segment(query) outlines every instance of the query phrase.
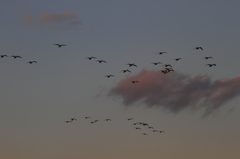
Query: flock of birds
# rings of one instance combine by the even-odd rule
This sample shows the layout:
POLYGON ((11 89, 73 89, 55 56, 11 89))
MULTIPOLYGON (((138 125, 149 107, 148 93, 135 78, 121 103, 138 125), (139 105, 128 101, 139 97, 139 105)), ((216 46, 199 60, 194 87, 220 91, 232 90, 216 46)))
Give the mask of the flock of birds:
MULTIPOLYGON (((130 124, 134 126, 134 129, 139 130, 143 130, 145 127, 145 131, 147 129, 154 133, 164 133, 166 132, 162 130, 158 130, 154 128, 155 127, 149 125, 148 123, 144 122, 135 122, 130 124)), ((72 123, 77 121, 77 119, 73 117, 74 118, 69 118, 71 119, 64 121, 68 124, 72 123)), ((90 124, 94 124, 100 121, 99 119, 97 119, 89 121, 90 124)), ((108 118, 105 119, 101 121, 109 122, 113 120, 109 118, 108 118)), ((92 118, 90 116, 86 116, 82 118, 86 119, 85 120, 87 119, 88 120, 92 118)), ((144 132, 140 133, 145 136, 148 136, 149 133, 144 132)), ((131 118, 127 118, 126 121, 132 121, 135 119, 131 118)))
MULTIPOLYGON (((154 129, 154 127, 144 122, 136 122, 131 124, 135 126, 134 128, 137 130, 142 130, 144 126, 145 127, 153 132, 165 133, 164 131, 160 130, 154 129)), ((165 68, 160 71, 164 74, 171 73, 169 72, 174 72, 174 70, 171 64, 163 64, 160 62, 154 62, 150 64, 156 65, 160 65, 161 63, 163 67, 165 68)), ((96 62, 101 63, 107 63, 107 61, 98 59, 97 58, 93 56, 88 56, 90 57, 86 57, 86 59, 91 60, 96 59, 96 62)), ((75 118, 69 118, 71 119, 64 121, 68 124, 77 121, 77 119, 75 118)), ((128 63, 127 65, 130 67, 139 67, 134 63, 128 63)), ((130 73, 132 72, 128 69, 124 69, 119 72, 126 73, 130 73)), ((11 57, 14 59, 20 58, 21 59, 22 57, 18 55, 12 55, 11 57)), ((58 48, 60 48, 64 46, 68 46, 65 44, 52 44, 58 46, 58 48)), ((97 119, 95 120, 90 121, 90 124, 94 124, 100 121, 100 120, 97 119)), ((107 78, 115 77, 113 74, 109 74, 107 75, 103 76, 107 78)), ((204 60, 213 59, 213 57, 209 56, 207 56, 202 58, 206 59, 204 60)), ((214 63, 210 64, 206 64, 205 66, 207 66, 212 67, 217 65, 214 63)), ((203 48, 201 47, 195 47, 194 50, 199 50, 203 51, 203 48)), ((162 55, 168 53, 166 52, 159 52, 155 54, 162 55)), ((35 61, 28 61, 29 64, 37 63, 37 61, 33 60, 35 61)), ((8 55, 4 54, 5 55, 0 55, 1 58, 9 57, 8 55)), ((140 82, 137 80, 132 80, 134 81, 130 81, 134 84, 140 82)), ((176 58, 173 60, 177 61, 182 60, 182 58, 176 58)), ((112 120, 108 118, 104 120, 102 121, 112 121, 112 120)), ((145 131, 141 134, 146 136, 148 135, 145 131)), ((129 121, 133 120, 133 118, 128 118, 127 121, 129 121)), ((92 117, 86 116, 85 119, 89 119, 92 117)))

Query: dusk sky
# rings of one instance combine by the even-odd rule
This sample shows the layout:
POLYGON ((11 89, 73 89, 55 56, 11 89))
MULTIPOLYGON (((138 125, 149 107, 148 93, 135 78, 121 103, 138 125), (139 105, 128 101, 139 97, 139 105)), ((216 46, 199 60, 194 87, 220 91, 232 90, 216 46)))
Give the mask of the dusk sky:
POLYGON ((136 159, 240 159, 240 153, 240 62, 240 0, 141 0, 54 0, 50 1, 44 0, 0 0, 0 45, 1 49, 0 58, 1 89, 0 94, 0 159, 136 159), (65 44, 66 46, 59 47, 53 44, 65 44), (97 57, 90 60, 86 58, 92 56, 97 57), (129 66, 132 62, 138 66, 129 66), (102 60, 107 61, 101 63, 96 60, 102 60), (12 58, 17 55, 23 58, 12 58), (130 72, 124 72, 127 68, 130 72), (111 74, 115 76, 107 78, 111 74), (202 50, 195 47, 202 47, 202 50), (167 52, 162 54, 158 52, 167 52), (28 61, 37 61, 32 63, 28 61), (88 116, 92 118, 85 119, 88 116))

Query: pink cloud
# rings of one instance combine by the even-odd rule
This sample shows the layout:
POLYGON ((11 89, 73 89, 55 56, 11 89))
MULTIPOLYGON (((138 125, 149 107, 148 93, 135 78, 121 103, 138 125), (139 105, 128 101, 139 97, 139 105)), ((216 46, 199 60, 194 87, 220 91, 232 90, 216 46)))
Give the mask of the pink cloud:
POLYGON ((177 72, 173 72, 164 74, 160 71, 156 72, 154 71, 142 70, 139 74, 129 77, 119 82, 116 87, 112 88, 108 95, 113 96, 119 96, 123 98, 123 102, 126 106, 130 106, 136 102, 142 102, 148 107, 159 107, 164 109, 172 113, 177 113, 185 109, 193 109, 191 110, 205 109, 204 117, 212 113, 219 108, 225 103, 230 100, 240 95, 240 76, 233 79, 223 79, 212 81, 210 77, 206 75, 197 75, 196 77, 192 77, 177 72), (140 82, 132 84, 131 80, 137 80, 140 82))
POLYGON ((67 11, 67 12, 60 14, 50 14, 44 13, 39 17, 34 17, 33 15, 29 14, 24 17, 23 24, 27 25, 31 25, 36 26, 40 28, 60 29, 75 29, 82 23, 79 19, 77 15, 76 15, 71 11, 67 11))

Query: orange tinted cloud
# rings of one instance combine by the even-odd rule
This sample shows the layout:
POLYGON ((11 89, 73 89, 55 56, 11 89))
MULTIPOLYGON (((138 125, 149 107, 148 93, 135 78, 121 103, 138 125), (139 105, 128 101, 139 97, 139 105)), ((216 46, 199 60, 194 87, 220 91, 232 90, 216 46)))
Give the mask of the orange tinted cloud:
POLYGON ((164 74, 160 71, 159 72, 144 70, 142 70, 139 74, 129 77, 119 82, 116 87, 112 88, 109 95, 114 96, 119 96, 123 98, 123 102, 126 106, 130 106, 136 102, 142 102, 148 107, 159 107, 173 113, 177 113, 183 110, 188 108, 194 110, 205 109, 204 117, 212 113, 219 108, 225 103, 230 100, 240 95, 240 76, 233 79, 223 79, 212 81, 210 77, 206 75, 200 75, 193 77, 176 72, 164 74), (140 83, 132 83, 133 80, 138 80, 140 83))
POLYGON ((29 14, 24 17, 23 24, 27 25, 31 25, 36 26, 40 28, 44 28, 59 29, 75 29, 81 24, 82 24, 77 15, 76 15, 71 11, 67 11, 67 12, 60 14, 50 14, 44 13, 39 17, 34 17, 33 15, 29 14))

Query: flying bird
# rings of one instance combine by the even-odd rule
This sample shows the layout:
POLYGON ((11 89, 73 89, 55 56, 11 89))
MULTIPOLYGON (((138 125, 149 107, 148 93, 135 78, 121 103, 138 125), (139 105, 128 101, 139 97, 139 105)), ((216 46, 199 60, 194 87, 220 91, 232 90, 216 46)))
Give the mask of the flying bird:
POLYGON ((142 134, 147 136, 147 133, 142 133, 142 134))
POLYGON ((108 118, 109 119, 105 119, 105 121, 112 121, 112 120, 108 118))
POLYGON ((203 51, 203 48, 201 47, 195 47, 194 50, 199 50, 199 49, 203 51))
POLYGON ((66 46, 66 44, 54 44, 52 45, 57 45, 58 47, 59 48, 63 46, 66 46))
POLYGON ((14 59, 19 58, 23 58, 21 56, 15 55, 10 56, 14 58, 14 59))
POLYGON ((141 128, 139 127, 137 127, 134 129, 141 130, 141 128))
POLYGON ((129 63, 126 65, 129 65, 129 67, 133 66, 137 67, 137 65, 133 63, 129 63))
POLYGON ((108 63, 106 61, 102 60, 97 60, 97 62, 102 63, 108 63))
POLYGON ((153 130, 153 132, 158 132, 158 130, 153 130))
POLYGON ((206 59, 214 58, 210 56, 208 57, 203 57, 206 59))
POLYGON ((7 55, 1 55, 0 54, 1 58, 8 57, 7 55))
POLYGON ((139 81, 130 81, 133 83, 139 83, 139 81))
POLYGON ((86 119, 91 118, 89 116, 85 116, 87 117, 83 117, 86 119))
POLYGON ((128 121, 133 120, 133 118, 129 118, 127 119, 128 121))
POLYGON ((155 62, 151 64, 157 65, 162 63, 160 62, 155 62))
POLYGON ((111 77, 115 77, 115 76, 110 74, 110 75, 103 76, 109 78, 111 77))
POLYGON ((96 57, 92 56, 91 57, 87 57, 86 59, 91 60, 92 59, 96 59, 96 57))
POLYGON ((216 64, 207 64, 204 66, 210 66, 208 67, 216 66, 216 64))
POLYGON ((35 63, 37 63, 37 61, 29 61, 28 63, 30 64, 35 63))
POLYGON ((166 52, 157 52, 159 53, 155 53, 161 55, 165 53, 168 53, 166 52))
POLYGON ((125 70, 119 71, 125 73, 127 72, 131 73, 131 71, 127 69, 125 70))
POLYGON ((71 121, 75 121, 73 120, 77 121, 77 119, 75 118, 71 118, 71 121))
POLYGON ((178 61, 182 59, 183 58, 177 58, 173 60, 178 61))
POLYGON ((172 67, 172 65, 170 64, 166 64, 162 66, 166 67, 172 67))
POLYGON ((67 123, 72 123, 72 121, 64 121, 67 123))
POLYGON ((166 133, 163 131, 159 131, 159 133, 166 133))

